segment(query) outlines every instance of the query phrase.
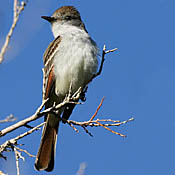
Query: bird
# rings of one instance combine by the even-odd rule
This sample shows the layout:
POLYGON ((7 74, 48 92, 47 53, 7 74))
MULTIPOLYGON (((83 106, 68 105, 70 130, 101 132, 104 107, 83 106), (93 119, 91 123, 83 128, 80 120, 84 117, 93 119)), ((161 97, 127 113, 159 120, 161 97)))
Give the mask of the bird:
MULTIPOLYGON (((52 32, 55 39, 50 43, 43 56, 44 68, 44 81, 43 87, 44 99, 48 99, 45 105, 45 109, 51 107, 55 104, 61 103, 67 95, 69 93, 74 94, 80 87, 84 89, 88 86, 87 85, 97 71, 98 67, 98 58, 99 50, 96 43, 89 35, 81 18, 79 11, 73 6, 62 6, 55 11, 52 16, 43 16, 41 17, 50 23, 52 32), (71 93, 70 90, 70 85, 71 87, 71 93)), ((49 172, 53 170, 54 168, 55 155, 57 139, 59 125, 60 123, 60 116, 64 119, 68 120, 76 104, 67 104, 66 106, 61 108, 56 115, 50 113, 44 116, 45 124, 43 130, 40 144, 38 152, 36 157, 35 164, 35 169, 39 171, 44 170, 49 172)))

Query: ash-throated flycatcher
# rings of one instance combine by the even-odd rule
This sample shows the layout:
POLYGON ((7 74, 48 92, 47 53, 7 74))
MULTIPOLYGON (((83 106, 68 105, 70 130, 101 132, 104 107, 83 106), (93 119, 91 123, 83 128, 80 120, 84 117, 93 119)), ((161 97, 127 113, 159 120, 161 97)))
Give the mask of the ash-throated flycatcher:
MULTIPOLYGON (((81 19, 80 14, 73 6, 63 6, 55 11, 51 17, 46 16, 42 16, 42 18, 50 22, 52 27, 52 31, 55 38, 55 40, 50 43, 44 54, 44 83, 44 97, 45 99, 49 98, 49 101, 46 103, 45 108, 49 108, 55 103, 57 104, 63 101, 65 97, 69 92, 71 85, 71 94, 75 93, 80 87, 84 88, 89 82, 93 76, 97 72, 98 63, 97 59, 98 51, 96 44, 90 37, 87 32, 84 24, 81 19)), ((41 141, 38 153, 36 157, 35 168, 38 170, 52 171, 54 167, 54 159, 57 136, 59 124, 59 116, 68 119, 71 114, 75 104, 70 104, 63 108, 59 110, 58 117, 52 114, 48 114, 45 118, 46 123, 43 130, 41 141)))

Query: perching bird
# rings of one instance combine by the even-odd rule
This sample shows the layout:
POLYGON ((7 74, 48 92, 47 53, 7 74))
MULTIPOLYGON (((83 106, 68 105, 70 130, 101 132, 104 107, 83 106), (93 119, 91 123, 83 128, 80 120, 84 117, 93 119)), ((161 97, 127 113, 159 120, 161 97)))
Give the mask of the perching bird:
MULTIPOLYGON (((44 54, 44 72, 45 76, 44 93, 45 99, 49 98, 48 102, 46 103, 45 108, 51 107, 54 103, 58 104, 62 102, 68 93, 71 85, 71 95, 77 91, 80 87, 85 88, 97 70, 98 64, 97 56, 98 54, 98 49, 95 42, 91 38, 87 32, 84 24, 81 19, 80 14, 75 7, 71 6, 63 6, 55 11, 51 17, 46 16, 42 16, 42 18, 50 22, 51 24, 53 34, 55 38, 50 44, 46 50, 44 54)), ((38 170, 52 171, 54 167, 54 160, 57 138, 59 123, 60 121, 58 116, 67 119, 69 118, 76 104, 70 104, 60 109, 57 115, 51 114, 46 115, 45 118, 46 123, 43 130, 41 141, 38 153, 36 158, 35 167, 38 170)))

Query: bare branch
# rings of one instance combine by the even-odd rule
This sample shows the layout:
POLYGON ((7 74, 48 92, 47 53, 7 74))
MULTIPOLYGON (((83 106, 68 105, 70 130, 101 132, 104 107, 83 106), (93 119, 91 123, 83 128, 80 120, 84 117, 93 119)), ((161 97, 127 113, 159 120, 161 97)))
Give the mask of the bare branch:
POLYGON ((6 128, 0 131, 0 137, 1 137, 19 128, 20 127, 25 126, 30 122, 36 120, 41 117, 49 113, 52 113, 56 111, 61 108, 67 104, 73 103, 76 104, 81 104, 77 102, 73 102, 73 101, 74 100, 79 99, 81 92, 79 89, 82 89, 80 88, 79 87, 78 92, 79 93, 75 92, 76 96, 73 95, 73 99, 72 101, 72 98, 66 97, 63 102, 55 106, 53 106, 44 110, 41 113, 41 111, 45 104, 48 100, 49 99, 43 100, 43 101, 40 107, 36 110, 35 114, 34 114, 31 116, 21 121, 17 122, 17 123, 6 128))
POLYGON ((13 148, 15 155, 16 163, 17 175, 20 175, 19 163, 19 159, 22 159, 24 162, 25 158, 21 155, 21 152, 17 151, 18 148, 17 147, 13 147, 13 148))
POLYGON ((95 122, 100 126, 101 126, 111 132, 117 135, 124 137, 125 137, 127 136, 120 133, 116 132, 111 129, 107 127, 103 124, 102 124, 98 121, 95 122))
POLYGON ((94 119, 102 105, 104 100, 104 97, 103 97, 96 111, 92 117, 91 117, 90 121, 92 121, 94 119))
POLYGON ((93 127, 97 127, 100 126, 113 133, 122 137, 126 137, 126 135, 120 133, 113 130, 108 127, 111 126, 119 126, 126 123, 134 120, 134 118, 133 117, 129 119, 122 122, 118 121, 120 120, 103 119, 102 120, 98 119, 94 120, 94 119, 98 112, 100 108, 101 107, 104 100, 104 97, 103 97, 97 109, 94 114, 90 119, 89 121, 79 122, 71 120, 67 120, 60 118, 60 120, 61 120, 65 123, 69 124, 69 126, 70 126, 77 132, 79 132, 78 129, 73 126, 73 125, 80 126, 85 130, 85 132, 91 136, 93 136, 86 127, 89 126, 93 127))
POLYGON ((16 162, 17 175, 20 175, 19 166, 19 159, 20 155, 18 151, 17 151, 15 147, 14 150, 16 162))
POLYGON ((132 117, 129 119, 121 122, 118 120, 104 119, 100 120, 102 119, 98 119, 91 121, 87 121, 79 122, 71 120, 67 120, 67 123, 79 126, 83 125, 87 127, 88 126, 93 127, 97 127, 101 125, 97 124, 97 122, 104 122, 106 123, 102 125, 109 127, 110 126, 119 126, 125 124, 129 122, 134 121, 134 118, 132 117))
POLYGON ((71 128, 72 127, 74 130, 74 131, 78 133, 79 132, 77 128, 74 127, 72 123, 67 122, 71 128))
POLYGON ((102 58, 100 66, 99 71, 95 74, 93 76, 89 82, 90 82, 95 78, 101 74, 103 67, 103 66, 105 59, 105 55, 107 54, 115 51, 119 49, 117 48, 116 48, 109 50, 106 51, 106 45, 104 45, 102 54, 102 58))
POLYGON ((33 121, 42 116, 43 115, 39 116, 40 109, 41 110, 47 101, 46 99, 45 101, 43 101, 41 105, 33 115, 23 120, 16 123, 15 124, 8 127, 0 131, 0 137, 1 137, 7 134, 8 133, 12 132, 13 131, 22 126, 24 126, 30 122, 33 121))
POLYGON ((13 139, 9 140, 12 141, 10 142, 15 144, 17 141, 18 140, 28 135, 29 135, 40 128, 40 127, 44 125, 44 122, 42 123, 28 131, 18 136, 13 139))
POLYGON ((72 125, 81 126, 85 131, 85 132, 91 136, 93 136, 88 130, 86 127, 90 126, 93 127, 98 127, 100 126, 113 133, 122 137, 126 137, 126 135, 119 133, 107 127, 114 126, 119 126, 123 124, 127 124, 126 123, 134 120, 134 118, 133 117, 127 120, 120 122, 119 120, 103 119, 98 119, 94 120, 94 119, 98 112, 100 108, 101 107, 104 100, 104 97, 103 97, 93 116, 91 117, 89 121, 79 122, 71 120, 67 120, 63 118, 60 118, 60 120, 61 120, 65 123, 69 124, 69 126, 70 126, 77 132, 79 132, 77 128, 74 128, 76 127, 72 125))
POLYGON ((98 127, 100 126, 117 135, 124 137, 126 137, 126 135, 122 134, 112 130, 113 129, 107 128, 110 126, 118 126, 122 125, 126 123, 134 120, 133 116, 132 118, 129 119, 121 122, 117 120, 105 119, 101 120, 99 119, 80 122, 75 121, 71 120, 67 120, 66 123, 78 126, 81 126, 86 132, 87 133, 91 136, 93 135, 88 131, 86 127, 90 126, 91 127, 98 127), (101 123, 99 122, 103 122, 103 124, 101 123))
POLYGON ((27 0, 26 2, 22 1, 20 5, 19 4, 18 0, 14 0, 13 16, 13 22, 11 27, 6 37, 5 42, 1 50, 0 55, 0 65, 4 59, 4 55, 6 52, 8 48, 9 43, 15 28, 17 23, 19 19, 19 16, 24 9, 24 7, 27 3, 27 0))
POLYGON ((6 174, 0 170, 0 175, 9 175, 7 174, 6 174))
POLYGON ((81 126, 85 131, 85 132, 91 136, 92 138, 93 136, 86 127, 87 126, 82 125, 81 126))
POLYGON ((42 126, 45 124, 43 123, 40 124, 27 132, 24 133, 14 138, 7 141, 1 145, 0 146, 0 154, 2 154, 2 152, 6 151, 10 148, 11 150, 14 146, 15 145, 16 145, 18 140, 21 139, 26 136, 32 133, 37 130, 42 126))
POLYGON ((26 150, 20 148, 16 146, 14 146, 16 149, 27 154, 27 155, 31 157, 35 157, 37 156, 33 155, 26 150))

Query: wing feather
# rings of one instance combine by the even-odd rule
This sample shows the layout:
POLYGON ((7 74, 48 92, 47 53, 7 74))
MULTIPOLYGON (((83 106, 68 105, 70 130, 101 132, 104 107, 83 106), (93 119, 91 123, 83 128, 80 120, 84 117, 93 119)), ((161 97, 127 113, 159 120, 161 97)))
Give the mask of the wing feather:
POLYGON ((44 76, 43 81, 43 99, 45 99, 49 98, 49 97, 55 86, 55 82, 54 67, 53 63, 54 61, 54 56, 55 52, 57 52, 58 45, 61 41, 61 37, 59 35, 55 40, 51 42, 45 52, 43 57, 44 65, 43 78, 44 76))

